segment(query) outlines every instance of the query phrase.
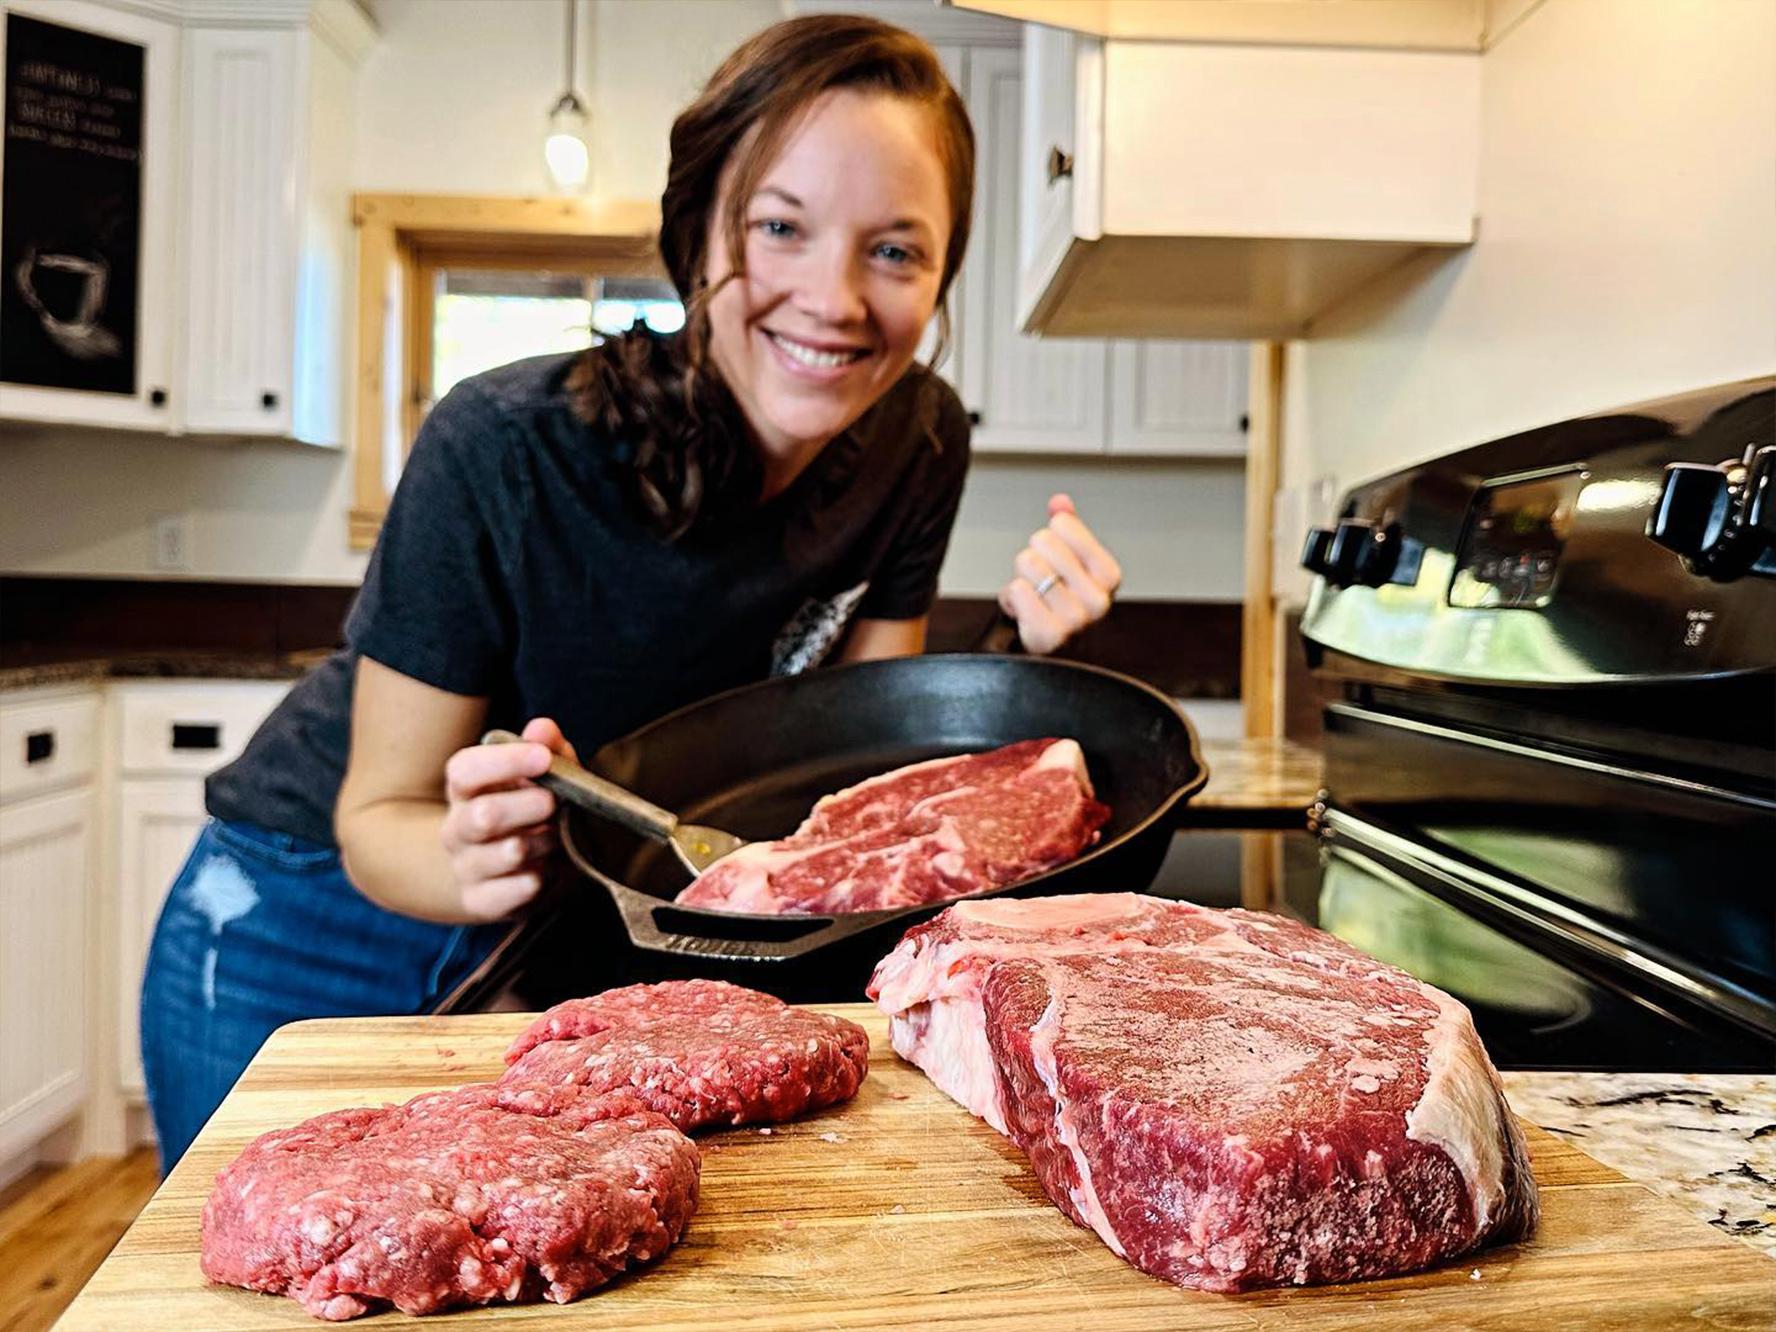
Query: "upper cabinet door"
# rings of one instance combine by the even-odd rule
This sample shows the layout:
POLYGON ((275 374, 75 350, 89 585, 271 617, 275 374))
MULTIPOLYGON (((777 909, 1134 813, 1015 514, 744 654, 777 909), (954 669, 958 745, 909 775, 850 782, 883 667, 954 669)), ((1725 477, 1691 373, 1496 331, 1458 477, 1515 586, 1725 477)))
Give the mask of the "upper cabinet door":
MULTIPOLYGON (((0 69, 9 65, 5 50, 11 17, 54 26, 33 36, 47 48, 41 63, 76 91, 56 94, 85 100, 74 123, 86 122, 92 149, 64 148, 70 161, 59 164, 0 135, 0 177, 15 203, 53 200, 56 213, 41 224, 24 211, 7 220, 8 251, 0 279, 11 285, 1 337, 17 340, 0 350, 0 371, 14 377, 0 384, 0 418, 161 431, 177 428, 180 409, 173 373, 177 246, 173 231, 179 175, 180 31, 169 22, 80 0, 2 0, 0 20, 0 69)), ((65 101, 43 108, 50 120, 70 114, 65 101)))
POLYGON ((1239 457, 1246 452, 1245 424, 1248 407, 1249 347, 1242 342, 1151 341, 1117 341, 1112 350, 1110 452, 1115 454, 1215 457, 1239 457))
POLYGON ((968 258, 963 268, 965 319, 962 332, 961 380, 964 404, 977 416, 973 446, 980 451, 1096 453, 1104 452, 1106 347, 1105 342, 1034 338, 1019 333, 1016 315, 1019 261, 1020 130, 1025 104, 1019 54, 1012 49, 982 48, 970 51, 967 100, 977 135, 976 205, 968 258))
POLYGON ((188 293, 184 345, 187 430, 236 434, 291 434, 298 242, 297 92, 302 86, 302 35, 290 30, 198 28, 188 33, 188 207, 185 232, 188 293))
POLYGON ((1095 198, 1092 173, 1099 153, 1095 141, 1080 135, 1082 117, 1097 91, 1089 84, 1090 61, 1082 61, 1082 47, 1100 51, 1102 45, 1063 30, 1031 24, 1025 26, 1023 45, 1023 116, 1020 135, 1013 140, 1021 171, 1020 189, 1013 197, 1020 221, 1017 254, 1018 289, 1013 314, 1018 328, 1029 328, 1039 307, 1070 257, 1083 219, 1096 214, 1087 205, 1095 198), (1087 66, 1088 79, 1080 80, 1081 66, 1087 66))
MULTIPOLYGON (((960 348, 958 335, 965 319, 963 285, 959 275, 952 285, 947 297, 950 316, 950 340, 936 373, 960 393, 962 389, 960 348)), ((944 44, 933 47, 951 83, 966 100, 967 93, 968 48, 959 45, 944 44)), ((928 365, 937 351, 939 322, 935 317, 929 325, 917 353, 917 360, 928 365)))

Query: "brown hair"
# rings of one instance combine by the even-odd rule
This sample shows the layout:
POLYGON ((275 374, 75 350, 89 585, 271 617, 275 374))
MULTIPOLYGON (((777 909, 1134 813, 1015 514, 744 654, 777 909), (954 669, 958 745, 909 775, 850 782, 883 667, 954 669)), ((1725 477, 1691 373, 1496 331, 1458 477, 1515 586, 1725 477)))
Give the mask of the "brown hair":
MULTIPOLYGON (((938 291, 938 360, 949 339, 947 293, 967 247, 973 196, 974 136, 966 111, 929 44, 912 34, 869 17, 815 15, 781 22, 749 38, 726 59, 671 128, 669 177, 661 201, 660 253, 687 310, 683 335, 662 339, 640 330, 606 340, 588 351, 569 380, 579 414, 615 447, 629 469, 634 498, 651 526, 670 540, 684 534, 717 495, 749 500, 757 495, 759 470, 737 410, 707 354, 707 302, 719 286, 742 273, 746 206, 781 145, 819 95, 838 88, 878 91, 930 108, 951 205, 951 228, 938 291), (734 270, 711 288, 704 279, 706 253, 721 178, 731 162, 733 184, 723 225, 734 270)), ((920 420, 929 434, 936 402, 928 396, 920 420)))

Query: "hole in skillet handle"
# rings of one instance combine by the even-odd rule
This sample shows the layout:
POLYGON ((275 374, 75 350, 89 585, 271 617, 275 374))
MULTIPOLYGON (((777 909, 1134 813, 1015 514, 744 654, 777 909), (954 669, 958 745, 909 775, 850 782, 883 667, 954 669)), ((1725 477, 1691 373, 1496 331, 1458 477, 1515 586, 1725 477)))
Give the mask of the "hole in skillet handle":
POLYGON ((723 960, 787 962, 874 927, 888 912, 864 912, 843 916, 765 916, 680 907, 617 882, 592 864, 578 845, 571 817, 563 810, 559 824, 561 844, 572 864, 585 876, 603 886, 622 918, 632 946, 657 953, 723 960))

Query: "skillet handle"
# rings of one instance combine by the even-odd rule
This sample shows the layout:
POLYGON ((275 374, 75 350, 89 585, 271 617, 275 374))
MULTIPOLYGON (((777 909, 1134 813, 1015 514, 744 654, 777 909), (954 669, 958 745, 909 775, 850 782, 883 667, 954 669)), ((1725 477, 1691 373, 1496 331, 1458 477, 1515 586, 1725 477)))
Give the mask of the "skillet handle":
POLYGON ((721 960, 790 961, 870 927, 874 920, 851 917, 774 917, 780 921, 825 922, 799 937, 785 940, 721 937, 723 924, 718 913, 690 913, 661 899, 603 880, 622 918, 631 941, 638 948, 658 953, 721 960), (684 916, 712 929, 709 934, 692 934, 661 927, 659 913, 684 916))
POLYGON ((740 961, 786 962, 875 926, 886 912, 873 912, 837 917, 733 917, 696 908, 686 908, 631 888, 611 878, 589 860, 578 843, 573 822, 564 815, 560 820, 561 844, 571 864, 586 877, 603 886, 622 919, 630 944, 642 950, 677 956, 740 961), (803 923, 813 926, 806 933, 785 939, 724 937, 728 933, 758 928, 761 921, 771 930, 792 929, 803 923), (687 929, 669 928, 675 919, 685 922, 687 929), (708 932, 692 933, 686 930, 705 926, 708 932), (666 912, 664 926, 659 917, 666 912))
MULTIPOLYGON (((614 821, 634 832, 661 842, 669 842, 679 822, 676 815, 605 779, 596 776, 565 755, 554 754, 548 771, 534 779, 538 785, 594 814, 614 821)), ((481 738, 484 744, 518 743, 522 738, 508 731, 497 729, 488 732, 481 738)))

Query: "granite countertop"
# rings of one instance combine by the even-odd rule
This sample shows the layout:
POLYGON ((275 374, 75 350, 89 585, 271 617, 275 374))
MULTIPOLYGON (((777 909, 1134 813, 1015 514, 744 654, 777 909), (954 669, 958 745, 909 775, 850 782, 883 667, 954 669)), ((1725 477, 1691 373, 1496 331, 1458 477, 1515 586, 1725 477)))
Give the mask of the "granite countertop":
POLYGON ((86 657, 78 659, 13 662, 0 667, 0 691, 52 685, 69 685, 135 678, 286 679, 298 679, 330 654, 330 649, 314 649, 295 652, 212 652, 175 650, 86 657))
POLYGON ((1220 821, 1237 814, 1271 814, 1281 826, 1304 826, 1308 808, 1316 801, 1322 783, 1323 759, 1317 749, 1284 739, 1203 740, 1201 747, 1211 774, 1207 786, 1189 801, 1183 821, 1196 822, 1192 812, 1213 811, 1209 817, 1220 821))
POLYGON ((1776 1074, 1529 1072, 1502 1073, 1509 1103, 1520 1114, 1633 1180, 1674 1201, 1719 1230, 1776 1258, 1776 1074))

